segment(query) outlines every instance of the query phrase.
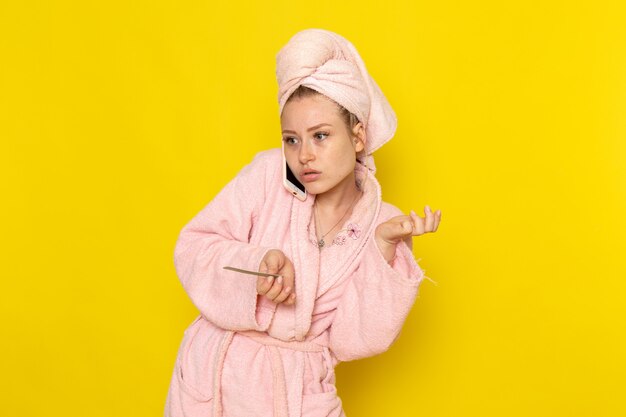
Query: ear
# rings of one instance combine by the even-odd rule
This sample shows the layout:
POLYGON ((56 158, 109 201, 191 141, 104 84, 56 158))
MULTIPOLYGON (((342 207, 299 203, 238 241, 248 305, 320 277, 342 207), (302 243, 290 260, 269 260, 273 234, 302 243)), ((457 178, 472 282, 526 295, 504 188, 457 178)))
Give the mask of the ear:
POLYGON ((354 127, 352 131, 353 135, 353 142, 357 153, 362 151, 365 147, 366 139, 367 141, 366 132, 362 122, 358 122, 354 127))

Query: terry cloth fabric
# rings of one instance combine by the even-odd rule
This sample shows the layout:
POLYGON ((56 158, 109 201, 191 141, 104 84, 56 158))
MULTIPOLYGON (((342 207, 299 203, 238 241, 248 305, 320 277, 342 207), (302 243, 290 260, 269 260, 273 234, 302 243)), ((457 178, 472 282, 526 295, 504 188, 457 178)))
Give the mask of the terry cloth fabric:
MULTIPOLYGON (((380 185, 374 176, 363 182, 363 194, 342 226, 337 243, 320 250, 311 238, 315 236, 311 223, 314 199, 298 200, 282 187, 282 153, 279 147, 258 154, 228 185, 183 228, 175 247, 174 259, 177 275, 200 315, 185 331, 173 371, 165 409, 165 417, 337 417, 345 417, 336 387, 335 370, 337 363, 372 356, 386 351, 396 340, 418 293, 418 288, 425 275, 413 257, 410 241, 398 243, 396 250, 396 259, 389 265, 375 242, 374 232, 377 225, 402 213, 397 207, 382 201, 380 185), (292 260, 295 272, 296 305, 275 304, 256 292, 256 277, 225 270, 224 265, 257 270, 266 252, 272 248, 280 249, 292 260)), ((354 174, 360 180, 368 171, 358 163, 354 174)))
MULTIPOLYGON (((280 115, 290 95, 301 85, 311 88, 333 100, 354 114, 365 125, 367 137, 365 151, 367 157, 393 137, 397 127, 397 119, 394 111, 379 87, 369 74, 363 61, 356 49, 347 39, 335 33, 321 29, 307 29, 295 34, 277 54, 277 65, 276 72, 279 89, 278 94, 279 109, 280 115)), ((368 168, 373 169, 372 164, 367 163, 368 168)), ((368 158, 371 163, 374 159, 368 158)))

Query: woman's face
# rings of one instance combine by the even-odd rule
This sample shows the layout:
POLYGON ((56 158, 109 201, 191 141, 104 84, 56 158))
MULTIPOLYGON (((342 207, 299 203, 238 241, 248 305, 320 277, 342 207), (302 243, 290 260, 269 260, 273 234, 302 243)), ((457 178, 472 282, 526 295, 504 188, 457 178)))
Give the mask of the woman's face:
POLYGON ((365 134, 362 124, 358 123, 351 134, 339 111, 337 104, 322 95, 314 95, 306 97, 293 99, 284 106, 281 118, 282 136, 284 144, 284 151, 287 163, 294 174, 305 187, 308 193, 319 195, 329 191, 342 193, 350 187, 354 187, 355 182, 354 173, 356 153, 364 149, 365 134))

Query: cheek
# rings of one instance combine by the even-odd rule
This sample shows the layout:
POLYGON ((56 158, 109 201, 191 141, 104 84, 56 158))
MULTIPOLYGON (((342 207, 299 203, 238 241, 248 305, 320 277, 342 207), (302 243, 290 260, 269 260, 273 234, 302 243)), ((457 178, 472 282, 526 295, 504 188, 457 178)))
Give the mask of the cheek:
POLYGON ((342 179, 349 175, 354 171, 355 165, 355 160, 353 154, 352 156, 349 151, 345 153, 339 158, 336 158, 333 163, 337 177, 341 177, 338 179, 342 179))
POLYGON ((355 169, 356 154, 354 148, 350 145, 348 145, 343 147, 341 151, 341 157, 339 162, 345 169, 350 171, 355 169))
POLYGON ((293 169, 293 168, 297 162, 298 158, 297 153, 292 149, 285 148, 284 153, 285 159, 288 165, 293 169))

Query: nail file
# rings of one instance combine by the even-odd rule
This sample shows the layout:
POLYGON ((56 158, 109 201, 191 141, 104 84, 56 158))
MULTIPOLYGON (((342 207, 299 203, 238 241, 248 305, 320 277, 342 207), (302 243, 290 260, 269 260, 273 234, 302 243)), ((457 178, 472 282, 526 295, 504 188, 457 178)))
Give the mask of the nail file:
POLYGON ((247 274, 259 276, 263 276, 267 277, 269 276, 274 277, 276 278, 280 276, 279 274, 274 274, 258 272, 247 270, 232 267, 228 266, 223 267, 223 270, 224 269, 247 274))

